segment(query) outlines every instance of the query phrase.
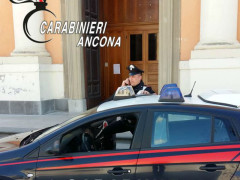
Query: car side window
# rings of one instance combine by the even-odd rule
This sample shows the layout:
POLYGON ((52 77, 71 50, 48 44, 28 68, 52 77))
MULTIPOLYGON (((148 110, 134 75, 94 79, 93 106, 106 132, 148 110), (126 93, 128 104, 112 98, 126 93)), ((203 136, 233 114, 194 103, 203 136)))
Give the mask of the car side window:
POLYGON ((238 138, 234 131, 234 130, 229 120, 219 118, 210 116, 206 116, 192 113, 168 112, 154 112, 153 117, 152 131, 151 146, 152 147, 176 146, 181 145, 189 145, 210 143, 229 142, 238 141, 238 138), (214 131, 212 134, 212 129, 214 131))
POLYGON ((211 116, 204 116, 196 114, 191 114, 171 112, 155 112, 153 118, 153 125, 152 138, 151 147, 161 147, 168 146, 187 145, 196 144, 211 143, 211 130, 212 120, 211 116))
MULTIPOLYGON (((57 143, 55 142, 59 148, 59 154, 75 153, 82 152, 88 152, 108 150, 119 150, 123 149, 126 150, 131 148, 132 143, 134 135, 140 115, 139 113, 128 113, 119 115, 111 116, 93 121, 80 126, 73 129, 63 134, 57 139, 57 143)), ((42 155, 46 156, 49 151, 49 146, 51 146, 50 150, 54 152, 52 149, 56 149, 56 145, 52 145, 53 141, 51 143, 43 147, 41 151, 42 155)))
POLYGON ((88 123, 77 128, 73 131, 71 131, 63 135, 60 145, 63 153, 84 152, 98 151, 107 150, 111 150, 130 149, 133 138, 134 133, 139 119, 139 113, 130 113, 128 114, 124 114, 115 116, 111 116, 106 118, 95 120, 94 122, 88 123))
POLYGON ((237 141, 238 139, 229 121, 223 119, 215 118, 214 121, 214 142, 222 142, 237 141))

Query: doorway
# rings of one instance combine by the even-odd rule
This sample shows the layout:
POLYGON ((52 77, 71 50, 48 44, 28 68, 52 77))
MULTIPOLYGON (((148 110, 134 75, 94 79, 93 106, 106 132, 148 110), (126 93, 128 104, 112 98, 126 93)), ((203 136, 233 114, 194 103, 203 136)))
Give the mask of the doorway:
MULTIPOLYGON (((158 52, 157 57, 160 65, 156 71, 157 66, 151 65, 155 61, 149 61, 143 66, 152 66, 144 71, 150 73, 148 78, 144 78, 145 83, 152 86, 156 90, 154 80, 158 72, 158 84, 159 88, 166 83, 177 83, 179 78, 179 70, 178 66, 180 58, 180 41, 181 1, 167 0, 136 0, 132 1, 124 0, 116 0, 112 1, 106 0, 73 0, 73 3, 69 3, 68 0, 61 0, 62 13, 63 20, 72 19, 83 21, 82 16, 85 16, 85 8, 82 3, 89 3, 86 8, 88 12, 95 12, 89 10, 95 3, 95 10, 98 9, 98 17, 101 21, 108 22, 106 36, 122 36, 121 47, 111 48, 101 48, 100 52, 94 51, 97 58, 100 54, 100 59, 96 58, 98 63, 97 67, 92 54, 91 60, 86 62, 86 53, 80 53, 78 48, 76 48, 76 43, 80 38, 77 36, 63 36, 64 71, 65 89, 65 97, 70 99, 83 100, 91 101, 95 103, 100 102, 110 96, 121 83, 128 75, 126 68, 130 59, 130 55, 127 49, 128 34, 134 32, 140 32, 144 34, 145 31, 151 33, 150 31, 158 32, 158 39, 157 46, 158 52), (113 64, 120 64, 120 74, 113 74, 113 64), (93 72, 97 72, 88 77, 87 66, 93 72), (85 77, 85 87, 81 78, 85 77), (82 64, 84 60, 85 68, 82 64), (95 71, 94 68, 99 68, 95 71)), ((137 61, 132 63, 139 63, 137 61)))
POLYGON ((144 71, 143 80, 145 84, 152 87, 156 93, 158 90, 158 53, 159 12, 159 0, 135 0, 137 1, 117 0, 112 1, 106 0, 100 0, 100 13, 101 21, 107 21, 108 23, 106 34, 107 36, 116 37, 121 37, 121 47, 106 47, 101 49, 102 69, 103 84, 102 88, 104 92, 103 97, 107 98, 112 95, 119 86, 121 86, 123 80, 127 78, 129 73, 126 67, 131 64, 133 64, 140 68, 144 71))

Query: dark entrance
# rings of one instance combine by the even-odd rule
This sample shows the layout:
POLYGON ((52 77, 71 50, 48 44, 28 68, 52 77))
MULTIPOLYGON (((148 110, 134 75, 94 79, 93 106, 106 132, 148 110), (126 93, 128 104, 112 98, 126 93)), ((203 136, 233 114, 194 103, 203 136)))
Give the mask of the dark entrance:
MULTIPOLYGON (((85 79, 85 91, 86 95, 87 107, 89 109, 97 105, 101 102, 101 78, 100 57, 100 51, 99 47, 85 47, 84 49, 85 79)), ((82 8, 83 16, 84 21, 91 22, 98 21, 99 17, 99 1, 97 0, 84 0, 82 8)), ((86 35, 89 36, 94 36, 92 35, 86 35)))

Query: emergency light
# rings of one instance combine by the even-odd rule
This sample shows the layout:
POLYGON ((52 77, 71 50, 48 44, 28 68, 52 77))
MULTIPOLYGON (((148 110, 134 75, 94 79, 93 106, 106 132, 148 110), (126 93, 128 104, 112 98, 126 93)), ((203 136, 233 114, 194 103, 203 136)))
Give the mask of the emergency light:
POLYGON ((169 88, 178 87, 177 84, 173 83, 174 84, 165 84, 162 88, 160 92, 160 96, 164 91, 165 89, 169 88))
POLYGON ((183 102, 185 101, 180 90, 177 86, 176 84, 166 84, 168 85, 164 85, 160 93, 159 103, 160 102, 183 102))

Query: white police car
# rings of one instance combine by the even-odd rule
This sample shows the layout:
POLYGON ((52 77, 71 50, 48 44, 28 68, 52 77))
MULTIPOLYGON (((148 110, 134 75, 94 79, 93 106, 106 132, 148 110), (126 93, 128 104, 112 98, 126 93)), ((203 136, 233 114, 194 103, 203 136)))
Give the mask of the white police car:
POLYGON ((130 92, 120 91, 120 97, 116 97, 113 101, 106 102, 82 115, 50 128, 32 134, 20 141, 5 141, 5 145, 11 143, 11 151, 0 152, 0 179, 36 179, 40 180, 51 179, 63 180, 70 179, 133 179, 189 180, 207 179, 211 180, 220 179, 240 179, 240 173, 239 165, 240 159, 240 94, 230 91, 213 91, 203 94, 198 97, 183 97, 180 91, 174 83, 163 87, 160 95, 133 96, 130 92), (127 99, 121 99, 125 96, 132 97, 127 99))

